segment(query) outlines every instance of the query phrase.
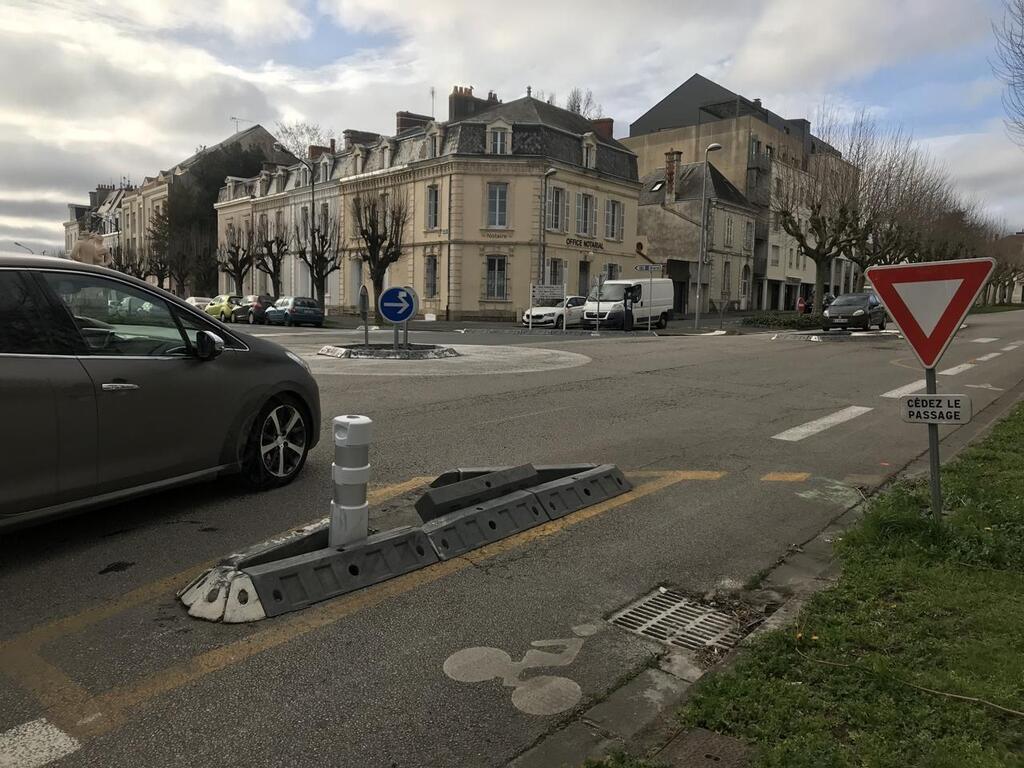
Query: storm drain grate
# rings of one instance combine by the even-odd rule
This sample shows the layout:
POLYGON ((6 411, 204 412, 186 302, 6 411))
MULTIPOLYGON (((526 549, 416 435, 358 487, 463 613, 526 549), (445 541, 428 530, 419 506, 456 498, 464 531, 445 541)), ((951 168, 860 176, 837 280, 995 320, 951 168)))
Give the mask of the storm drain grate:
POLYGON ((736 619, 732 616, 699 603, 680 593, 660 588, 654 592, 611 617, 611 623, 638 634, 672 645, 696 651, 711 647, 726 651, 735 646, 742 638, 743 634, 736 619))

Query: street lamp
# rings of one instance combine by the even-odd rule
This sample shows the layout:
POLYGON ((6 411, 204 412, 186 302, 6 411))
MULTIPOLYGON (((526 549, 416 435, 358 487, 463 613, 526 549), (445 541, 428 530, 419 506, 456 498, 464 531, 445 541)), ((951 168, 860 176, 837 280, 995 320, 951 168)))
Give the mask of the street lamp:
POLYGON ((547 284, 544 276, 546 264, 546 211, 547 201, 548 179, 557 173, 557 168, 550 167, 545 172, 543 176, 542 192, 540 204, 539 247, 539 284, 547 284))
POLYGON ((702 265, 706 256, 707 234, 707 203, 706 188, 709 168, 708 163, 708 156, 710 152, 722 150, 722 145, 718 143, 710 143, 705 150, 702 186, 702 212, 700 236, 700 245, 698 257, 696 295, 696 302, 694 326, 695 330, 699 328, 699 322, 701 307, 701 279, 702 265))
POLYGON ((31 254, 35 255, 34 251, 28 247, 16 241, 12 241, 14 245, 21 248, 25 250, 31 254))

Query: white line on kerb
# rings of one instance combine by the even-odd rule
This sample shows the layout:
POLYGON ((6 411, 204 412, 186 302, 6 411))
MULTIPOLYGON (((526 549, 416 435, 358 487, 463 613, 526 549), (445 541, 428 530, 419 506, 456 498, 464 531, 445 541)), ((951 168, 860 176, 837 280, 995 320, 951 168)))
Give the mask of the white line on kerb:
POLYGON ((901 387, 894 389, 882 394, 880 397, 894 399, 899 398, 905 395, 912 394, 926 387, 926 380, 922 379, 901 387))
POLYGON ((799 441, 829 428, 850 420, 873 410, 871 407, 855 406, 850 406, 841 410, 829 415, 790 429, 773 436, 773 439, 788 441, 799 441))
POLYGON ((998 338, 988 337, 982 337, 980 338, 971 339, 970 341, 974 343, 989 343, 994 342, 999 340, 998 338))
POLYGON ((1014 351, 1019 348, 1020 345, 1016 344, 1012 344, 1002 348, 1001 349, 1002 352, 1009 352, 1014 351))
POLYGON ((942 371, 937 372, 941 375, 951 376, 959 374, 971 369, 976 365, 969 363, 965 363, 942 371))
POLYGON ((62 758, 80 749, 80 742, 43 718, 20 725, 0 734, 0 768, 40 768, 51 762, 62 758))
POLYGON ((996 358, 1002 355, 1002 352, 993 352, 976 358, 976 361, 981 362, 985 362, 996 358))

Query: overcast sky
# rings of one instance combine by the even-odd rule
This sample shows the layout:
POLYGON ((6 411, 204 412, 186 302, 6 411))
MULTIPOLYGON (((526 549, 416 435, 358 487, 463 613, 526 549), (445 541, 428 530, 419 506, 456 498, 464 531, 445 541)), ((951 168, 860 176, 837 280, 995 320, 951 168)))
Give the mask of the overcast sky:
POLYGON ((591 89, 622 137, 631 122, 696 71, 787 117, 810 117, 824 99, 845 108, 869 107, 886 120, 902 122, 949 166, 965 190, 1014 227, 1024 227, 1024 152, 1009 140, 1003 126, 999 84, 991 73, 992 19, 1000 10, 996 0, 651 0, 609 3, 592 0, 516 0, 510 3, 441 0, 0 0, 0 247, 9 253, 15 239, 37 250, 62 246, 67 202, 84 202, 95 184, 141 179, 232 133, 234 115, 272 127, 277 120, 308 119, 331 127, 393 132, 396 110, 431 111, 430 86, 436 87, 436 116, 447 117, 447 96, 454 84, 473 85, 478 95, 494 89, 504 101, 524 96, 527 85, 564 96, 574 84, 591 89))

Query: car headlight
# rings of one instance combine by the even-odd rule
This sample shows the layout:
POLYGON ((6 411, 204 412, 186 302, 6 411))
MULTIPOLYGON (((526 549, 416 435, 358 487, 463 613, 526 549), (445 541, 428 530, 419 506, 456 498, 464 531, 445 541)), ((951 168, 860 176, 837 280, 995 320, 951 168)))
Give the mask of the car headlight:
POLYGON ((827 309, 826 308, 823 312, 824 317, 830 317, 829 310, 827 309))
POLYGON ((310 368, 306 360, 301 357, 290 350, 285 350, 288 357, 295 362, 299 364, 308 372, 310 372, 310 368))
POLYGON ((549 312, 544 314, 544 317, 555 317, 556 313, 554 312, 549 312))
POLYGON ((860 316, 864 315, 864 310, 862 309, 857 309, 853 314, 853 316, 860 316))

